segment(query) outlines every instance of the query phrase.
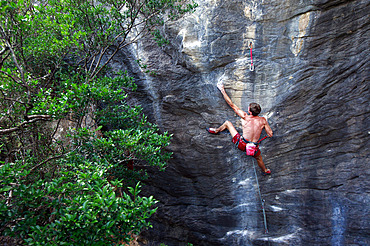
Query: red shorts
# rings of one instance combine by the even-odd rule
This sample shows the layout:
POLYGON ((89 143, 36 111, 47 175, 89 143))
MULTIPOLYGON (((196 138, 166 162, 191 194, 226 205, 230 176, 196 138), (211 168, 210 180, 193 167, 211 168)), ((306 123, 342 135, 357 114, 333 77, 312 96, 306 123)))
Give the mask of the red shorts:
MULTIPOLYGON (((232 142, 236 145, 237 145, 237 148, 240 149, 240 150, 245 152, 246 150, 246 148, 247 142, 245 142, 243 137, 238 133, 232 138, 232 142)), ((260 149, 258 147, 258 152, 254 155, 255 157, 260 155, 261 153, 260 149)))

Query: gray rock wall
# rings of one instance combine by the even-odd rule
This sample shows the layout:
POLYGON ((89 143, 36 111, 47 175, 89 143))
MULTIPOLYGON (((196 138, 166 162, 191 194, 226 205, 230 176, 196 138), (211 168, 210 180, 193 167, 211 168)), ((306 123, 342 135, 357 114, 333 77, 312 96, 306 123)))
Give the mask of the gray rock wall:
POLYGON ((154 228, 143 235, 151 244, 184 245, 188 242, 198 245, 370 245, 369 194, 369 73, 369 1, 317 0, 250 0, 198 0, 199 6, 195 13, 165 27, 171 45, 161 49, 148 39, 116 57, 116 66, 126 67, 139 83, 141 89, 134 95, 136 101, 144 106, 146 114, 164 130, 174 134, 170 149, 174 154, 165 173, 153 172, 153 178, 149 180, 146 192, 153 194, 160 200, 158 211, 153 219, 154 228), (266 164, 272 171, 271 177, 258 176, 262 195, 265 200, 269 234, 264 234, 263 218, 253 168, 253 160, 233 147, 230 136, 223 134, 215 136, 206 133, 205 128, 217 126, 229 119, 240 129, 239 119, 224 101, 215 84, 221 76, 227 77, 226 91, 239 107, 246 109, 250 102, 258 102, 262 107, 262 113, 268 120, 274 131, 274 137, 263 142, 261 149, 266 164), (144 75, 131 59, 139 58, 156 72, 155 76, 144 75), (253 42, 254 71, 249 71, 250 57, 249 42, 253 42))

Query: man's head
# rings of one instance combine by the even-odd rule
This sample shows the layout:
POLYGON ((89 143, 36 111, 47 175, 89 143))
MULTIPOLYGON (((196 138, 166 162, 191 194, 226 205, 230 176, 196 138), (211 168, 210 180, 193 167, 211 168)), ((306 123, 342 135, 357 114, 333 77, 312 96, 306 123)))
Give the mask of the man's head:
POLYGON ((261 112, 261 108, 259 104, 255 103, 250 103, 249 108, 250 113, 254 116, 256 116, 261 112))

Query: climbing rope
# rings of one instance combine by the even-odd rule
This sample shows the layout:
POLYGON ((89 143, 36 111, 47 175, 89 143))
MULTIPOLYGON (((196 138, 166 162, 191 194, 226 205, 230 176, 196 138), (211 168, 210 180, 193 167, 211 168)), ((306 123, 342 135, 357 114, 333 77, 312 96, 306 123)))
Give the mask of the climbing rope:
MULTIPOLYGON (((264 220, 265 234, 268 234, 267 222, 265 210, 264 206, 265 202, 264 198, 263 200, 262 198, 260 190, 259 185, 256 169, 254 162, 253 160, 253 166, 256 180, 257 186, 258 191, 261 203, 263 214, 264 220)), ((262 138, 261 141, 263 140, 262 138)))
POLYGON ((253 60, 252 51, 253 45, 251 41, 249 44, 250 53, 251 61, 250 67, 250 71, 254 71, 254 67, 253 60))

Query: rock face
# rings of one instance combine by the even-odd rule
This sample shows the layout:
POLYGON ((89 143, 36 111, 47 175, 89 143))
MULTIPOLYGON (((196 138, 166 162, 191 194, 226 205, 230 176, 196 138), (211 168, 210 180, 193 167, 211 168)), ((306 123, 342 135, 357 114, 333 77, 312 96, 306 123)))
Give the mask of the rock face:
POLYGON ((195 13, 165 28, 171 45, 161 49, 148 39, 115 58, 116 66, 126 67, 139 83, 140 89, 134 98, 145 107, 146 114, 164 130, 174 134, 170 149, 175 154, 164 173, 154 172, 145 190, 160 200, 158 211, 153 219, 154 228, 143 234, 150 244, 185 245, 191 243, 197 245, 370 245, 369 192, 369 128, 370 124, 369 89, 369 1, 317 0, 249 0, 198 0, 199 6, 195 13), (273 138, 264 141, 261 147, 265 163, 273 171, 270 177, 257 176, 265 205, 269 234, 264 234, 263 216, 253 167, 254 159, 235 149, 228 134, 209 135, 204 128, 218 126, 228 119, 240 129, 239 119, 224 101, 216 86, 217 81, 222 76, 226 78, 225 89, 237 106, 246 110, 250 102, 258 102, 262 107, 262 115, 267 118, 274 132, 273 138), (155 76, 144 75, 135 64, 129 61, 139 58, 152 70, 156 72, 155 76), (251 41, 253 45, 252 53, 255 70, 250 72, 251 54, 248 46, 251 41))

